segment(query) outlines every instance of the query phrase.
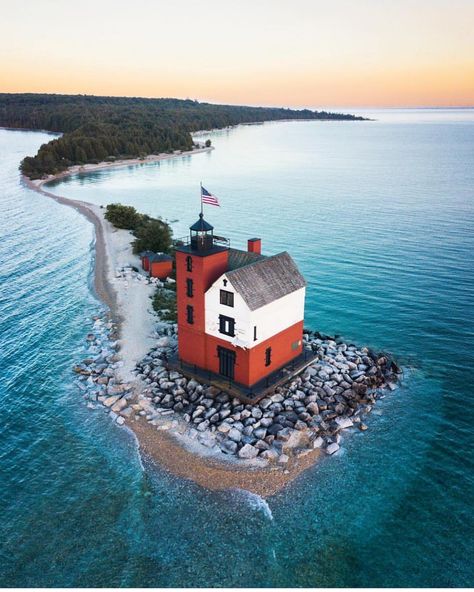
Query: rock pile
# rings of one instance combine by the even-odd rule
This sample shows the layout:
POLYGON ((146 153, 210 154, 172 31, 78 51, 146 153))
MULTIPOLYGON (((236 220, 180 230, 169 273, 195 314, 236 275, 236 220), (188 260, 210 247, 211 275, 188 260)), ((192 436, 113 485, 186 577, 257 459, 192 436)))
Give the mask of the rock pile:
POLYGON ((213 451, 236 456, 241 459, 259 459, 284 465, 292 455, 302 455, 314 448, 324 449, 328 455, 335 453, 339 448, 342 430, 357 427, 361 430, 367 429, 362 418, 382 395, 385 387, 394 388, 400 370, 388 356, 323 336, 318 333, 304 333, 304 347, 318 354, 315 361, 288 384, 277 388, 274 393, 252 405, 246 404, 211 386, 200 383, 166 367, 166 355, 176 348, 176 326, 167 326, 162 332, 155 348, 136 366, 137 377, 146 384, 133 407, 137 416, 145 416, 148 421, 157 426, 166 418, 178 419, 186 423, 186 434, 213 451))
POLYGON ((92 331, 87 335, 86 340, 87 345, 86 349, 87 357, 79 364, 74 366, 73 370, 77 375, 76 383, 90 409, 97 409, 97 403, 102 404, 112 420, 121 425, 125 422, 125 417, 130 416, 133 410, 127 406, 134 396, 131 384, 121 383, 117 377, 117 371, 122 364, 117 353, 119 343, 116 338, 116 325, 106 317, 95 316, 92 331))

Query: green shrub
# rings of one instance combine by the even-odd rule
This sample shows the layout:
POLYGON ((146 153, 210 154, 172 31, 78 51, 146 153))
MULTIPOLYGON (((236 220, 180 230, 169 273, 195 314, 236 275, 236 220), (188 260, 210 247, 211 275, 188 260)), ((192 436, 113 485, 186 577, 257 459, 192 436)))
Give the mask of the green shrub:
POLYGON ((157 289, 152 299, 152 304, 153 308, 159 315, 162 320, 176 322, 177 318, 177 312, 176 293, 163 288, 157 288, 157 289))
POLYGON ((155 252, 162 252, 166 253, 170 250, 172 242, 172 232, 170 226, 164 220, 145 217, 134 231, 136 238, 133 242, 133 249, 134 253, 139 253, 143 251, 148 250, 155 252))
POLYGON ((127 206, 119 204, 109 204, 106 209, 105 218, 117 228, 131 230, 135 230, 143 221, 143 216, 137 212, 135 208, 131 206, 127 206))

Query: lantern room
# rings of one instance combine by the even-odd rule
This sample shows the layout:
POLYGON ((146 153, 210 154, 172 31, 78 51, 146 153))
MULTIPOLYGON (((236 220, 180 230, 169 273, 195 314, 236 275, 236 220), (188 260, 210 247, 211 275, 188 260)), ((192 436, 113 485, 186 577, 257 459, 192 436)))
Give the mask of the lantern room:
POLYGON ((192 249, 198 251, 206 251, 212 249, 214 241, 213 240, 213 226, 203 219, 203 212, 200 212, 198 221, 190 227, 190 244, 192 249))

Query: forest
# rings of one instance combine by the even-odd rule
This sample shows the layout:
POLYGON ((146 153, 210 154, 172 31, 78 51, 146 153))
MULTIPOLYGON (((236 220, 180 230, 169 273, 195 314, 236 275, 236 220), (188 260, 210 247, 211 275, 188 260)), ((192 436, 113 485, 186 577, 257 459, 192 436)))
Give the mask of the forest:
POLYGON ((42 145, 36 155, 25 157, 21 164, 21 170, 27 176, 33 179, 60 172, 72 165, 94 163, 121 158, 133 158, 160 153, 170 153, 176 150, 193 150, 192 132, 230 126, 239 124, 290 119, 323 120, 359 120, 364 119, 352 115, 313 110, 222 105, 170 98, 150 99, 145 98, 103 97, 84 95, 28 94, 0 94, 0 127, 40 130, 62 133, 60 137, 42 145))

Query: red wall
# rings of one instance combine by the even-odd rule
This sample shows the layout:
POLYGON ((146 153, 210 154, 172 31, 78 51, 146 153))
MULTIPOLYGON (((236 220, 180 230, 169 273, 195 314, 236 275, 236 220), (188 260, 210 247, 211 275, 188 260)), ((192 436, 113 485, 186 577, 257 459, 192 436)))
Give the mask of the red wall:
POLYGON ((212 283, 228 269, 228 250, 204 256, 196 256, 186 252, 176 251, 176 273, 178 332, 178 348, 180 360, 206 368, 205 357, 205 328, 204 307, 205 293, 212 283), (194 322, 191 326, 187 321, 187 305, 193 306, 194 312, 194 322), (191 278, 193 282, 193 297, 187 297, 187 278, 191 278), (192 272, 187 271, 187 256, 192 256, 192 272))
POLYGON ((151 277, 155 277, 161 279, 166 279, 172 272, 172 260, 164 261, 152 262, 149 269, 151 277))
POLYGON ((144 271, 149 271, 149 258, 146 256, 141 258, 142 263, 142 267, 144 271))
POLYGON ((235 375, 233 380, 247 386, 251 386, 288 363, 294 358, 301 354, 302 350, 303 320, 273 336, 267 340, 248 350, 233 346, 228 342, 206 334, 206 351, 205 362, 197 364, 219 374, 219 360, 216 347, 220 346, 236 351, 235 375), (270 365, 265 367, 265 352, 268 347, 272 348, 270 365), (291 345, 299 340, 300 344, 294 351, 291 345))

